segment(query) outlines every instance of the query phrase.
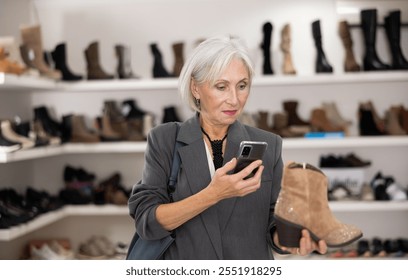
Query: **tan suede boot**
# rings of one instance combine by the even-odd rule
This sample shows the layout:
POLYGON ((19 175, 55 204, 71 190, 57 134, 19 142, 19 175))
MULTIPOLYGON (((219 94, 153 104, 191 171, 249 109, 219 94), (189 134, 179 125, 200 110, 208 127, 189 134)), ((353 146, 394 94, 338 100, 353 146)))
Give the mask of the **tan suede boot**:
POLYGON ((284 55, 283 67, 282 68, 284 74, 292 75, 296 74, 296 71, 293 65, 292 57, 290 49, 291 43, 290 25, 286 24, 283 28, 281 32, 281 42, 280 47, 284 55))
POLYGON ((345 50, 345 57, 344 68, 345 72, 356 72, 360 71, 360 67, 357 63, 353 52, 352 45, 353 44, 351 36, 349 29, 349 26, 347 21, 340 21, 339 24, 339 34, 344 46, 345 50))
POLYGON ((72 126, 71 137, 70 141, 76 143, 95 143, 100 142, 100 139, 98 135, 94 132, 88 129, 85 123, 84 116, 80 115, 73 115, 71 118, 72 126))
POLYGON ((60 71, 51 69, 47 65, 44 60, 43 51, 42 39, 41 34, 41 27, 38 25, 33 25, 35 26, 22 27, 20 31, 21 31, 22 40, 23 44, 28 51, 32 51, 34 55, 32 60, 32 63, 35 67, 40 73, 40 74, 49 78, 57 80, 61 79, 62 75, 60 71))
POLYGON ((299 243, 302 229, 307 229, 314 241, 324 240, 329 247, 341 247, 350 244, 363 236, 361 230, 354 226, 345 224, 336 219, 329 208, 328 201, 328 179, 322 171, 312 165, 305 163, 288 162, 284 168, 282 182, 282 188, 277 200, 274 216, 275 216, 278 235, 280 244, 287 247, 299 247, 299 243))

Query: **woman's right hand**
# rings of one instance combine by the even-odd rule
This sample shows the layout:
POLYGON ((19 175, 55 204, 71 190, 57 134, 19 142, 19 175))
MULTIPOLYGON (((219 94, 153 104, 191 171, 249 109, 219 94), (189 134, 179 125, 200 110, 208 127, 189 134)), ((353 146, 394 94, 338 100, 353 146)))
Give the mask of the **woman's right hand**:
POLYGON ((257 160, 248 165, 248 166, 239 172, 234 174, 227 174, 235 168, 238 159, 234 158, 227 163, 222 167, 217 169, 213 177, 211 182, 208 187, 208 191, 212 190, 211 191, 216 197, 218 201, 228 198, 235 197, 242 197, 256 191, 260 187, 261 183, 261 177, 264 167, 261 160, 257 160), (258 169, 254 176, 250 178, 245 179, 255 168, 259 168, 258 169))

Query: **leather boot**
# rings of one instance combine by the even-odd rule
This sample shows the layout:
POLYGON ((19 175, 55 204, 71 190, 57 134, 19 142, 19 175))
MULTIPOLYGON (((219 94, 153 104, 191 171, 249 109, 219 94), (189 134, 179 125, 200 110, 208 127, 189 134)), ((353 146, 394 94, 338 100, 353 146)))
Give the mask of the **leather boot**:
POLYGON ((81 115, 72 115, 71 118, 71 124, 72 126, 70 142, 77 143, 95 143, 100 142, 100 139, 98 135, 94 132, 88 129, 85 123, 84 117, 81 115))
POLYGON ((125 118, 126 120, 133 119, 143 119, 143 116, 147 113, 138 107, 133 99, 127 99, 122 102, 122 114, 125 118))
POLYGON ((360 14, 361 22, 361 26, 363 33, 364 37, 365 51, 363 62, 363 67, 365 71, 386 70, 390 69, 390 66, 382 62, 379 58, 376 51, 376 44, 377 22, 377 9, 368 9, 366 10, 361 10, 360 14))
POLYGON ((400 43, 401 23, 401 13, 398 9, 397 11, 393 11, 389 13, 389 15, 384 18, 384 25, 389 45, 392 57, 392 61, 391 68, 397 70, 404 69, 408 69, 408 62, 404 56, 401 47, 400 43))
POLYGON ((27 149, 31 148, 35 146, 35 142, 28 138, 18 134, 15 131, 10 120, 2 120, 1 123, 1 132, 3 136, 3 137, 12 142, 15 142, 20 144, 21 145, 21 149, 27 149))
POLYGON ((337 132, 344 131, 344 127, 338 126, 334 124, 328 119, 326 114, 324 110, 320 108, 316 108, 312 110, 311 115, 310 121, 311 125, 315 131, 332 132, 337 132))
POLYGON ((181 120, 178 115, 175 107, 173 106, 169 106, 164 108, 164 112, 162 120, 162 123, 171 122, 180 122, 181 120))
POLYGON ((357 63, 354 55, 352 46, 353 44, 349 26, 347 21, 340 21, 339 24, 339 34, 345 49, 345 54, 344 71, 347 72, 356 72, 360 71, 360 67, 357 63))
POLYGON ((44 143, 48 143, 48 145, 52 145, 52 146, 61 144, 61 142, 62 142, 60 137, 54 136, 48 133, 44 128, 43 124, 40 119, 35 119, 33 122, 33 131, 37 139, 41 139, 39 140, 44 143))
POLYGON ((153 67, 153 77, 156 78, 161 78, 172 77, 172 75, 165 69, 163 60, 162 55, 156 43, 153 43, 151 44, 150 45, 151 52, 153 55, 154 62, 153 67))
POLYGON ((172 46, 173 51, 175 59, 174 64, 173 70, 173 74, 175 77, 179 77, 180 74, 183 66, 184 64, 183 47, 185 45, 181 42, 177 43, 174 43, 172 46))
POLYGON ((66 43, 59 43, 51 53, 52 58, 55 64, 55 68, 60 71, 61 71, 62 75, 62 79, 66 81, 77 81, 82 79, 82 77, 83 76, 74 74, 70 69, 67 63, 66 47, 66 43))
POLYGON ((358 111, 359 125, 359 131, 361 136, 368 136, 385 135, 385 125, 383 120, 379 118, 371 102, 367 102, 365 103, 360 103, 358 111))
POLYGON ((402 128, 400 121, 400 116, 402 113, 402 108, 399 106, 392 106, 386 111, 385 120, 385 130, 388 135, 407 135, 406 131, 402 128))
POLYGON ((130 48, 123 45, 116 45, 115 47, 115 51, 118 62, 117 67, 117 74, 120 79, 138 79, 139 77, 133 74, 133 72, 131 66, 131 59, 130 48))
POLYGON ((257 123, 257 127, 263 130, 267 131, 271 131, 271 129, 268 123, 268 121, 269 113, 266 111, 260 111, 258 112, 257 123))
POLYGON ((333 72, 333 67, 331 66, 326 58, 322 45, 322 38, 320 24, 320 20, 319 20, 312 22, 312 32, 317 52, 315 67, 316 74, 317 73, 329 73, 333 72))
POLYGON ((101 118, 100 116, 95 119, 95 125, 99 133, 99 134, 101 141, 111 142, 116 141, 120 141, 124 140, 121 134, 114 130, 112 126, 111 121, 108 115, 104 113, 101 118))
POLYGON ((108 116, 110 127, 119 134, 122 139, 126 139, 127 137, 127 125, 124 117, 117 106, 116 102, 112 100, 108 100, 104 101, 104 106, 103 110, 104 114, 108 116))
POLYGON ((298 102, 293 100, 289 100, 287 101, 283 101, 283 107, 288 116, 288 126, 300 126, 309 125, 309 122, 303 120, 299 117, 297 112, 298 102))
POLYGON ((263 74, 266 75, 270 75, 274 73, 271 60, 271 42, 272 38, 273 26, 270 22, 266 22, 263 26, 263 41, 260 46, 262 50, 263 56, 263 74))
POLYGON ((328 247, 341 247, 349 244, 357 240, 362 237, 362 231, 353 225, 344 224, 335 217, 331 211, 328 204, 328 179, 322 171, 312 165, 305 163, 288 162, 284 168, 282 180, 282 187, 275 206, 275 217, 277 230, 280 244, 287 247, 299 247, 299 243, 302 229, 307 229, 310 233, 313 240, 317 241, 324 240, 328 247))
POLYGON ((11 61, 11 60, 7 58, 7 55, 4 48, 0 46, 0 72, 17 75, 20 75, 24 73, 26 69, 21 65, 14 61, 11 61))
POLYGON ((289 75, 295 75, 296 71, 293 65, 291 51, 291 37, 290 26, 289 24, 285 24, 281 32, 281 42, 280 47, 282 51, 284 56, 282 70, 284 74, 289 75))
POLYGON ((32 52, 33 56, 31 60, 34 66, 40 73, 42 75, 52 79, 59 80, 63 77, 60 71, 49 68, 46 64, 44 60, 43 53, 44 52, 42 42, 41 27, 38 25, 33 25, 35 26, 23 27, 21 29, 22 43, 27 49, 29 53, 32 52))
POLYGON ((144 135, 144 129, 143 125, 144 123, 143 118, 137 118, 135 119, 131 119, 126 121, 127 125, 127 133, 126 140, 131 141, 142 141, 146 140, 145 136, 144 135))
POLYGON ((48 111, 47 107, 44 106, 34 107, 34 121, 40 121, 45 131, 50 135, 56 137, 61 138, 62 134, 61 128, 61 124, 57 121, 56 121, 52 118, 51 117, 48 111))
POLYGON ((105 72, 102 68, 100 63, 99 48, 99 43, 95 41, 95 42, 90 43, 86 50, 84 52, 86 60, 87 66, 87 79, 90 80, 109 79, 113 79, 114 75, 109 74, 105 72))

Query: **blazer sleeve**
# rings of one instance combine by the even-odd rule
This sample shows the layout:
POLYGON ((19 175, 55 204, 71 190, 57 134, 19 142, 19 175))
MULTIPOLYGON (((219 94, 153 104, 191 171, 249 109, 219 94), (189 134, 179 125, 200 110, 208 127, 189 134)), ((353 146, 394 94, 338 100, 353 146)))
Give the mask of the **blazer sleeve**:
POLYGON ((153 128, 147 137, 147 147, 145 153, 145 160, 142 178, 138 183, 134 185, 128 203, 129 212, 130 216, 134 218, 135 222, 136 230, 141 238, 149 240, 160 239, 172 233, 163 228, 157 221, 155 213, 157 208, 160 204, 169 203, 170 199, 167 190, 168 180, 170 173, 173 152, 176 135, 176 126, 172 123, 167 123, 153 128))

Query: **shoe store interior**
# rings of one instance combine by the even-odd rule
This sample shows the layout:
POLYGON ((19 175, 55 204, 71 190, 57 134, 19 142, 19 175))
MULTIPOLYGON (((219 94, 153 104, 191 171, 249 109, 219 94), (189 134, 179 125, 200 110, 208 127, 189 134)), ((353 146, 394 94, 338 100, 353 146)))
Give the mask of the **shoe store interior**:
POLYGON ((181 102, 177 88, 179 75, 185 59, 202 40, 217 35, 239 36, 248 47, 255 69, 250 96, 240 119, 243 123, 276 133, 283 138, 283 161, 307 162, 320 168, 328 178, 328 197, 330 209, 338 220, 358 226, 363 232, 363 237, 350 245, 340 248, 332 248, 324 255, 313 254, 303 257, 275 255, 276 259, 408 259, 408 0, 241 0, 158 0, 152 1, 134 0, 20 0, 0 0, 0 259, 124 259, 135 229, 134 222, 128 213, 127 202, 132 186, 141 178, 147 134, 152 127, 165 122, 186 120, 194 113, 181 102))

